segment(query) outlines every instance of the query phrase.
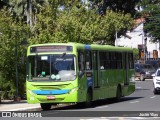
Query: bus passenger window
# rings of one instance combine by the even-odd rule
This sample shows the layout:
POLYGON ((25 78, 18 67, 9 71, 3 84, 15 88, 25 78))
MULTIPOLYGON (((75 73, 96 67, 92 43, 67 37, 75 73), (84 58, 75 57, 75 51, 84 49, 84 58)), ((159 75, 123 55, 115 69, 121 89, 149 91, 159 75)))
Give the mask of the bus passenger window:
POLYGON ((85 60, 86 70, 91 70, 92 68, 91 53, 90 51, 86 51, 85 56, 86 59, 85 60))
POLYGON ((89 70, 90 70, 90 62, 86 62, 86 69, 89 70))
POLYGON ((105 66, 105 56, 104 58, 105 52, 100 52, 99 55, 100 65, 100 69, 102 70, 106 68, 104 68, 105 66))
POLYGON ((129 65, 129 69, 134 69, 134 62, 133 57, 133 53, 129 53, 128 55, 129 65))

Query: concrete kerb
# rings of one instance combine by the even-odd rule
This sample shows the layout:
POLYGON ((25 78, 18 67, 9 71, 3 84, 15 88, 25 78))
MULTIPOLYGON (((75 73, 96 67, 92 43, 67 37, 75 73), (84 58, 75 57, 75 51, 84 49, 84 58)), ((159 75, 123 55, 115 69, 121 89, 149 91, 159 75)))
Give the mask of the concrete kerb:
MULTIPOLYGON (((20 108, 15 109, 5 110, 6 111, 37 111, 42 108, 39 107, 41 106, 34 106, 32 107, 20 108)), ((1 110, 0 109, 0 111, 1 111, 1 110)))
POLYGON ((18 102, 11 100, 2 100, 0 104, 0 111, 32 111, 30 110, 35 111, 36 111, 36 110, 41 108, 40 105, 41 104, 28 104, 26 100, 21 100, 23 101, 18 102))

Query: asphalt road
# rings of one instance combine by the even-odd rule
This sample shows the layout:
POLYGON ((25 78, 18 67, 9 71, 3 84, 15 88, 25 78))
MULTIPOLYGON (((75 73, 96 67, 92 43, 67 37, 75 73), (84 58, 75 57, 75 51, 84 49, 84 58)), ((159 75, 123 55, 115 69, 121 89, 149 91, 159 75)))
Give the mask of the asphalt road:
POLYGON ((63 117, 67 117, 71 120, 72 119, 74 120, 74 118, 86 120, 85 116, 86 118, 87 116, 87 120, 91 120, 104 119, 102 120, 106 119, 108 120, 108 118, 116 119, 129 117, 134 117, 134 119, 140 119, 138 118, 145 119, 152 119, 150 120, 156 119, 160 119, 159 117, 160 115, 160 104, 159 106, 160 100, 160 95, 154 95, 153 92, 153 85, 152 80, 147 80, 145 81, 136 81, 136 91, 132 94, 128 96, 122 98, 120 102, 114 102, 112 99, 104 100, 97 101, 93 103, 93 107, 91 108, 80 107, 76 105, 74 105, 63 107, 55 108, 48 111, 41 111, 43 117, 48 117, 48 116, 52 117, 56 117, 53 119, 60 119, 63 115, 63 117))
MULTIPOLYGON (((65 107, 54 108, 50 110, 46 111, 42 111, 41 109, 37 109, 33 112, 39 112, 42 114, 42 118, 34 118, 34 120, 45 120, 49 119, 58 120, 85 120, 140 120, 138 119, 145 120, 159 120, 160 118, 160 104, 159 106, 160 100, 160 95, 154 95, 153 92, 153 85, 152 80, 148 80, 144 81, 136 81, 136 91, 132 94, 128 96, 121 98, 120 102, 114 102, 113 99, 102 100, 94 102, 92 107, 90 108, 86 108, 82 106, 80 107, 76 105, 65 106, 65 107)), ((17 120, 20 118, 14 118, 17 120)))

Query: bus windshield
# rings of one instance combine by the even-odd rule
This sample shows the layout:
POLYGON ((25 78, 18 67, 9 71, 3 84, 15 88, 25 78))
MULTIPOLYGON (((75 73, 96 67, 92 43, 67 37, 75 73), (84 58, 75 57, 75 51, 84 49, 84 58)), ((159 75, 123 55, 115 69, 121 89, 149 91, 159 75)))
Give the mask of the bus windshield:
POLYGON ((62 81, 75 80, 76 76, 75 61, 75 57, 74 55, 66 54, 57 54, 53 55, 45 55, 29 56, 28 59, 28 78, 31 81, 44 81, 48 80, 55 81, 62 81))

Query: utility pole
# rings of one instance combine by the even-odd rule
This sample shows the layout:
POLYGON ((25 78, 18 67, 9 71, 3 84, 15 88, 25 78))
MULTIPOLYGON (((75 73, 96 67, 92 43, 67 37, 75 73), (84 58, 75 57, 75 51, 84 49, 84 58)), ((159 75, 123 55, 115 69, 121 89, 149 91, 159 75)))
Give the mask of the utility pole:
POLYGON ((118 46, 117 35, 117 31, 116 29, 115 38, 116 36, 115 42, 115 46, 118 46))
POLYGON ((20 101, 17 99, 19 98, 19 94, 18 87, 19 89, 18 82, 19 82, 18 79, 18 44, 16 39, 15 49, 16 61, 15 60, 16 64, 15 62, 16 72, 16 101, 20 101))

